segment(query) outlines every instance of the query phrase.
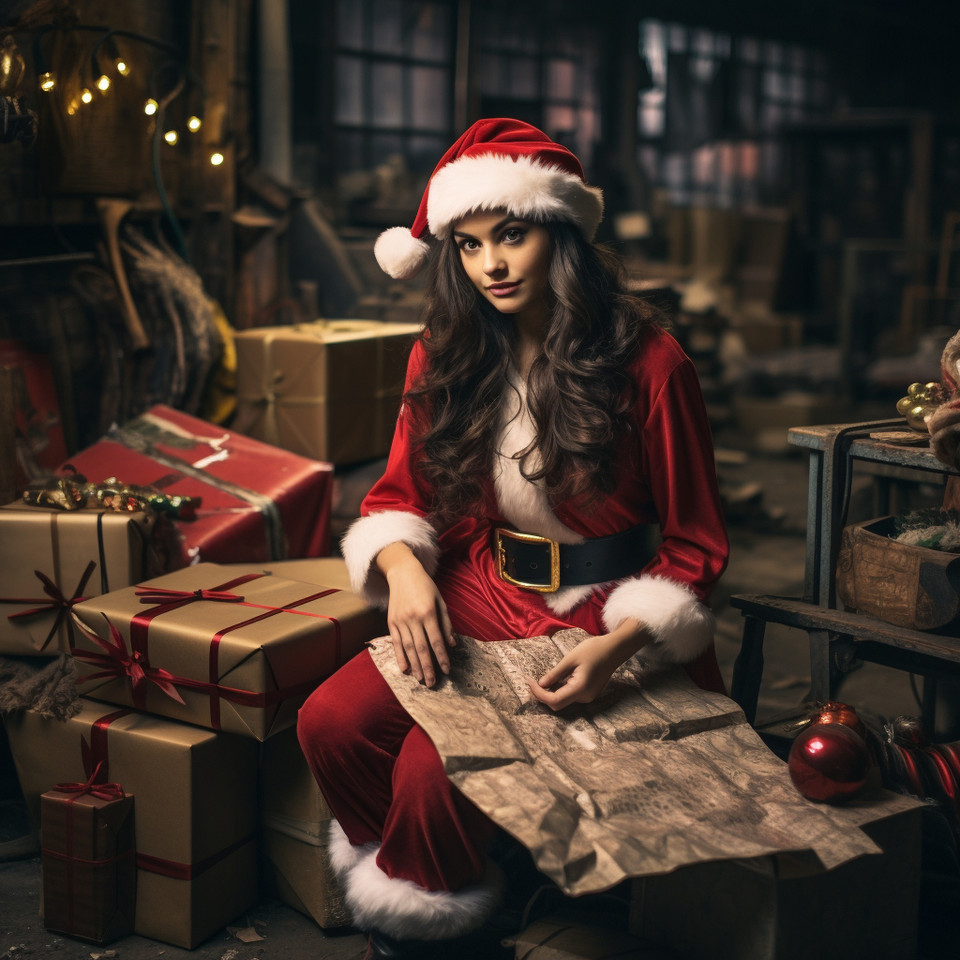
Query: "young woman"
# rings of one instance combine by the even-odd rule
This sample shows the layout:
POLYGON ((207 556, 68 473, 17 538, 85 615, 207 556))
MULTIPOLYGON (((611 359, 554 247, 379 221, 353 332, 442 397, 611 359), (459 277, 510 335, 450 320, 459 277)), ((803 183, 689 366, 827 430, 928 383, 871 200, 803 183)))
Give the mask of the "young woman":
MULTIPOLYGON (((649 666, 683 662, 700 686, 723 690, 713 650, 713 618, 704 601, 726 564, 728 546, 719 500, 709 427, 694 367, 643 301, 624 292, 615 260, 591 242, 603 210, 601 193, 586 183, 577 157, 535 128, 511 119, 476 122, 444 155, 431 178, 412 229, 391 228, 374 248, 381 266, 395 278, 408 278, 432 259, 423 336, 411 353, 403 403, 385 473, 370 492, 342 545, 354 587, 372 602, 385 606, 397 664, 430 688, 448 669, 456 633, 487 641, 547 635, 572 625, 590 635, 542 677, 530 679, 532 694, 553 710, 595 699, 615 669, 635 653, 649 666)), ((330 848, 357 925, 372 932, 367 957, 423 956, 406 942, 453 937, 478 926, 497 903, 484 848, 495 828, 448 782, 433 744, 400 706, 366 652, 322 684, 300 712, 300 743, 336 819, 330 848)))

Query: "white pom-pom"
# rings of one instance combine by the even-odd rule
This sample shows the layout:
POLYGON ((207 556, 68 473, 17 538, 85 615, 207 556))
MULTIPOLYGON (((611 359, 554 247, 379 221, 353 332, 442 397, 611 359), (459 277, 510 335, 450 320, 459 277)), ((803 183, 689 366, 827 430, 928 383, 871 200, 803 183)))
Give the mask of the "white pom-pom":
POLYGON ((410 279, 418 273, 427 258, 429 247, 427 243, 414 237, 408 227, 396 226, 388 229, 381 233, 374 246, 375 256, 381 268, 394 279, 410 279))

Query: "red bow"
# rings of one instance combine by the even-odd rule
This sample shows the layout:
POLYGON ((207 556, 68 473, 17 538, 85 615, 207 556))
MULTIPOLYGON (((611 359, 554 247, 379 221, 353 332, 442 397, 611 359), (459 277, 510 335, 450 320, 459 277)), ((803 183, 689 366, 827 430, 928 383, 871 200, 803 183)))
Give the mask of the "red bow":
POLYGON ((88 794, 103 800, 109 801, 124 798, 125 794, 121 785, 115 782, 105 783, 95 783, 103 765, 101 760, 96 766, 85 783, 73 782, 58 783, 53 788, 61 792, 75 794, 68 802, 74 802, 82 796, 88 794))
POLYGON ((142 707, 145 700, 145 684, 151 681, 163 692, 181 705, 185 703, 173 683, 174 675, 163 669, 152 667, 140 651, 128 652, 122 635, 105 614, 103 614, 110 630, 111 640, 104 639, 82 624, 77 624, 85 634, 105 651, 106 655, 74 648, 72 652, 74 657, 104 667, 100 671, 80 677, 77 682, 81 683, 105 677, 116 678, 127 676, 131 681, 135 706, 142 707))
POLYGON ((12 620, 35 616, 57 609, 57 613, 51 628, 39 649, 43 651, 59 628, 63 620, 74 604, 83 602, 86 598, 81 595, 96 566, 95 561, 90 560, 71 598, 67 598, 56 584, 47 576, 39 570, 33 571, 43 585, 44 591, 50 599, 38 598, 1 598, 0 603, 37 603, 41 606, 7 615, 12 620))
POLYGON ((136 594, 144 604, 162 604, 186 600, 204 600, 234 603, 243 602, 243 596, 223 591, 200 589, 192 591, 187 591, 158 587, 138 588, 136 594))

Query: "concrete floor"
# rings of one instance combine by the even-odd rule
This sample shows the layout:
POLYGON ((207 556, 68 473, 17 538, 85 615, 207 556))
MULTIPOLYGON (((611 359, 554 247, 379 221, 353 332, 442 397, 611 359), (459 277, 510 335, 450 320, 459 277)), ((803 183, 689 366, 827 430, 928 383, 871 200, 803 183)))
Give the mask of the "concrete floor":
MULTIPOLYGON (((807 483, 806 457, 792 451, 782 455, 720 456, 720 470, 725 492, 745 491, 748 484, 757 484, 760 491, 730 514, 732 549, 730 566, 714 598, 719 623, 717 646, 722 670, 729 685, 741 635, 742 617, 726 601, 734 593, 802 594, 807 483)), ((267 900, 250 914, 236 919, 236 927, 254 927, 265 939, 246 944, 226 930, 190 952, 139 937, 129 937, 109 946, 120 960, 147 960, 191 957, 195 960, 323 960, 354 960, 363 954, 364 939, 354 932, 324 933, 310 920, 275 900, 267 900)), ((0 958, 90 958, 106 950, 46 933, 39 919, 40 881, 39 860, 29 858, 0 864, 0 958)), ((758 725, 799 706, 809 686, 806 634, 773 627, 767 633, 765 672, 758 713, 758 725)), ((888 717, 919 712, 908 677, 891 670, 867 665, 847 677, 841 698, 856 707, 888 717)), ((491 940, 472 939, 456 949, 462 960, 510 955, 496 949, 491 940)), ((4 826, 7 838, 17 831, 17 809, 7 803, 4 826)))

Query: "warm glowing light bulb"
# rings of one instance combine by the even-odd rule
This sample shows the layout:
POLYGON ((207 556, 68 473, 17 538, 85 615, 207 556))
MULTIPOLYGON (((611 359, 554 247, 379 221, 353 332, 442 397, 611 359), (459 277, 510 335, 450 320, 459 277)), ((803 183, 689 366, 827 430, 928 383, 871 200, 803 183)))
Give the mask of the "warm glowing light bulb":
POLYGON ((117 61, 115 65, 117 72, 122 76, 127 76, 130 71, 129 65, 122 59, 117 61))
POLYGON ((67 114, 72 116, 76 114, 78 108, 78 104, 77 100, 73 100, 67 107, 67 114))
POLYGON ((159 105, 155 99, 151 98, 145 102, 144 109, 144 113, 149 116, 153 115, 157 112, 159 105))
POLYGON ((214 152, 210 157, 210 161, 211 165, 216 166, 221 165, 224 161, 224 157, 222 153, 218 152, 214 152))
POLYGON ((110 88, 111 82, 109 78, 104 74, 97 79, 96 84, 97 88, 102 92, 106 92, 110 88))
POLYGON ((200 118, 194 115, 190 117, 187 121, 187 127, 191 132, 195 132, 199 130, 202 124, 202 122, 200 118))
POLYGON ((52 73, 48 71, 41 74, 39 78, 40 84, 40 89, 44 92, 50 92, 55 86, 56 82, 52 73))
POLYGON ((175 145, 178 141, 178 134, 176 130, 169 130, 164 133, 164 138, 167 143, 171 145, 175 145))
POLYGON ((93 95, 91 91, 87 88, 83 88, 83 89, 80 95, 80 98, 83 103, 88 104, 93 101, 93 95))

